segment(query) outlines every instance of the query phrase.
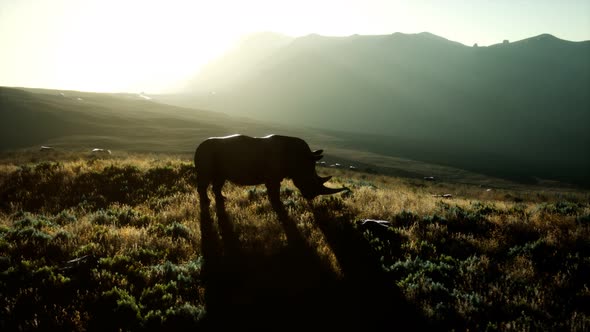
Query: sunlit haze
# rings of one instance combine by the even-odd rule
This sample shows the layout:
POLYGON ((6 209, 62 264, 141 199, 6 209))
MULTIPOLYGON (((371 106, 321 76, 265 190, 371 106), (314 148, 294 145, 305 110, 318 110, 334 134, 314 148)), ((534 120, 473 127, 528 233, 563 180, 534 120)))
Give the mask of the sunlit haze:
POLYGON ((477 43, 481 46, 498 43, 505 39, 518 40, 547 32, 563 39, 578 41, 590 39, 590 0, 552 1, 547 0, 527 1, 434 1, 388 1, 370 0, 348 1, 323 1, 309 0, 287 1, 258 0, 244 1, 183 1, 177 0, 153 1, 1 0, 0 5, 0 86, 16 86, 94 91, 116 91, 156 93, 173 91, 181 87, 184 81, 197 73, 202 66, 232 47, 242 36, 261 31, 270 31, 293 36, 300 36, 312 33, 330 36, 428 32, 468 45, 477 43))

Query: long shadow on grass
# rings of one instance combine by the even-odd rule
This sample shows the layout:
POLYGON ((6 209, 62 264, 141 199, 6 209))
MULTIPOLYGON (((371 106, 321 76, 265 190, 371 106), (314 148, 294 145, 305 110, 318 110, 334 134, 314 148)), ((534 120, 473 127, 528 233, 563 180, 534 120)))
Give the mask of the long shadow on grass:
POLYGON ((312 210, 316 224, 321 230, 327 242, 337 259, 344 276, 342 288, 348 293, 349 319, 351 324, 368 331, 375 331, 390 330, 399 328, 418 331, 430 329, 425 319, 414 305, 408 302, 392 280, 388 279, 385 274, 380 259, 363 235, 361 231, 355 228, 351 221, 355 217, 350 213, 345 212, 336 214, 324 206, 314 206, 312 210))
POLYGON ((297 228, 296 223, 281 206, 273 206, 286 235, 288 244, 275 252, 242 248, 230 218, 223 208, 217 210, 217 231, 212 217, 207 213, 201 214, 202 251, 205 261, 203 273, 207 311, 205 326, 210 330, 239 329, 254 330, 293 330, 312 329, 347 330, 353 329, 388 330, 398 325, 397 319, 403 318, 414 323, 414 316, 410 316, 400 296, 379 279, 378 264, 363 260, 367 249, 354 242, 351 230, 343 230, 334 226, 340 220, 333 220, 329 213, 314 210, 318 224, 341 264, 345 277, 338 276, 332 269, 329 262, 321 258, 297 228), (345 249, 349 245, 357 247, 345 249))

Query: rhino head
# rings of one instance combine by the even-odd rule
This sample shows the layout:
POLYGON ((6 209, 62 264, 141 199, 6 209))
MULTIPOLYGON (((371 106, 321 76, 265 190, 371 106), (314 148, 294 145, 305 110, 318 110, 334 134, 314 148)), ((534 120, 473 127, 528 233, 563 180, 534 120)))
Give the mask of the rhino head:
POLYGON ((300 191, 304 198, 310 200, 320 195, 328 195, 350 190, 348 187, 337 188, 330 188, 325 186, 325 183, 330 180, 332 176, 321 177, 316 173, 315 166, 315 162, 319 160, 323 157, 323 150, 317 150, 312 152, 305 164, 307 164, 292 178, 295 185, 300 191))

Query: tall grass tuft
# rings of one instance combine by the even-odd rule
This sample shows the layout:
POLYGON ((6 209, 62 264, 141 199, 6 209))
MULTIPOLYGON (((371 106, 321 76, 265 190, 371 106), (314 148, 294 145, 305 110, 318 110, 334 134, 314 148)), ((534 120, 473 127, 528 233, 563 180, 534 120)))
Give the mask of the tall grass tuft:
POLYGON ((272 329, 316 327, 329 329, 395 327, 404 324, 438 330, 588 330, 590 315, 587 309, 590 298, 590 193, 583 191, 569 192, 496 189, 491 192, 477 186, 430 182, 334 169, 331 185, 347 185, 352 192, 305 201, 291 181, 283 181, 281 195, 287 214, 277 214, 262 187, 241 187, 227 183, 222 192, 227 198, 224 212, 213 206, 210 218, 200 214, 193 165, 187 160, 138 155, 100 159, 70 155, 48 161, 36 161, 26 157, 4 158, 0 172, 0 330, 134 330, 193 329, 218 330, 232 327, 272 329), (358 221, 369 218, 390 222, 368 228, 358 221), (452 198, 440 198, 441 193, 452 193, 452 198))

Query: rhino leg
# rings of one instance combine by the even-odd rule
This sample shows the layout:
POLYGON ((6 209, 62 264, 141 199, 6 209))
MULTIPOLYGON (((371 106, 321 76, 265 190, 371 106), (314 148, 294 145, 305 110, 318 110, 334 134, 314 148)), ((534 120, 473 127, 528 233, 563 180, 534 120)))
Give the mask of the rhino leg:
POLYGON ((219 207, 223 207, 224 205, 224 197, 222 194, 222 189, 225 182, 226 181, 215 181, 213 184, 213 190, 215 197, 216 203, 219 207))
POLYGON ((197 190, 199 195, 200 205, 202 211, 208 210, 210 203, 210 202, 207 191, 209 184, 205 182, 198 182, 197 186, 197 190))
POLYGON ((276 183, 277 182, 269 182, 265 184, 267 188, 269 199, 273 208, 276 212, 280 213, 284 212, 284 207, 280 199, 280 182, 276 183))

